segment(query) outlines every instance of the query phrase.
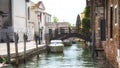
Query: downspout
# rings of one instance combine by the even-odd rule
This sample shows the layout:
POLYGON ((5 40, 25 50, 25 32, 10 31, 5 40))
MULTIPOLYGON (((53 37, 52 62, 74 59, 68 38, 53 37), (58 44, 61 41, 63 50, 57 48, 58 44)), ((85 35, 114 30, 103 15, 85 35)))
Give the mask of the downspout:
POLYGON ((91 13, 93 14, 92 18, 92 22, 90 23, 93 23, 92 30, 92 57, 94 57, 95 49, 95 14, 94 14, 95 2, 96 1, 92 0, 91 3, 91 7, 92 7, 91 11, 93 11, 91 13))
POLYGON ((26 12, 25 16, 26 14, 25 20, 26 18, 25 22, 26 20, 26 30, 25 34, 27 34, 27 24, 28 20, 27 22, 28 18, 28 4, 26 4, 30 2, 26 0, 25 3, 25 14, 26 12))
POLYGON ((13 23, 14 25, 13 20, 13 10, 12 12, 13 8, 13 1, 11 0, 9 2, 9 16, 10 14, 9 19, 11 24, 12 30, 12 41, 14 41, 14 26, 13 23))

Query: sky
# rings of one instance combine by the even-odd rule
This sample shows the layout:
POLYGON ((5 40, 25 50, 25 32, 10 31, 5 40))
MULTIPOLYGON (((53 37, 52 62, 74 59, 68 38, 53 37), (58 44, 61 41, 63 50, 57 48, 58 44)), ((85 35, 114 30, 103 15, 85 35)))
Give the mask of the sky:
POLYGON ((86 5, 86 0, 30 0, 36 3, 39 1, 42 1, 46 9, 45 10, 46 12, 52 15, 51 20, 52 21, 53 21, 53 17, 56 16, 58 18, 59 22, 68 22, 72 24, 70 25, 75 25, 76 21, 77 15, 82 13, 83 12, 86 5))

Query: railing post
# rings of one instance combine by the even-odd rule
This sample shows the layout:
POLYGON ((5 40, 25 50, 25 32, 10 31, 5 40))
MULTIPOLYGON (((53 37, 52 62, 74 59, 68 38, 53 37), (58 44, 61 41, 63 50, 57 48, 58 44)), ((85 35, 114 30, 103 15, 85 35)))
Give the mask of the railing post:
POLYGON ((59 30, 55 29, 55 33, 54 37, 56 37, 58 35, 58 31, 59 30))
POLYGON ((68 27, 69 29, 69 33, 71 33, 71 29, 72 28, 68 27))
POLYGON ((8 61, 8 63, 11 63, 10 58, 10 44, 9 39, 9 35, 6 33, 7 45, 7 53, 8 57, 7 55, 8 61))

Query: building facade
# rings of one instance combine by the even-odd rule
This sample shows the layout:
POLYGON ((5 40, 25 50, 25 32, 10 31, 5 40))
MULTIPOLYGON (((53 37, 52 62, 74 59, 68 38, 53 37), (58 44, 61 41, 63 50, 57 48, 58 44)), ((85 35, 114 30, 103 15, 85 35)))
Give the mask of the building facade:
POLYGON ((119 49, 120 43, 120 39, 119 41, 120 37, 120 31, 119 26, 120 28, 120 22, 119 24, 120 20, 119 16, 120 14, 120 10, 119 12, 120 7, 119 4, 120 6, 120 1, 118 0, 106 0, 106 7, 105 5, 106 9, 105 14, 106 12, 105 17, 105 18, 107 22, 106 23, 106 40, 104 46, 103 44, 104 48, 105 51, 106 55, 106 56, 110 63, 116 68, 120 68, 120 64, 119 66, 120 60, 119 61, 120 52, 120 47, 119 49))
POLYGON ((1 20, 0 24, 1 22, 0 31, 0 40, 1 42, 6 41, 6 34, 8 34, 10 38, 10 41, 13 41, 14 39, 14 32, 15 32, 19 33, 19 37, 20 35, 19 40, 21 41, 23 37, 23 35, 26 31, 26 0, 16 0, 18 1, 14 0, 0 0, 0 9, 1 15, 0 13, 1 20))
POLYGON ((32 3, 31 5, 31 9, 30 13, 31 11, 30 16, 30 21, 33 22, 34 22, 34 33, 38 33, 36 34, 40 37, 41 43, 45 43, 45 35, 47 31, 46 30, 47 26, 46 28, 46 23, 51 22, 51 15, 49 13, 45 12, 45 7, 42 1, 40 1, 37 3, 36 4, 31 2, 32 3))
POLYGON ((61 22, 53 23, 55 22, 50 22, 46 24, 47 29, 48 33, 52 33, 54 35, 52 37, 56 36, 55 35, 56 30, 58 30, 58 34, 61 34, 61 27, 62 29, 66 29, 65 33, 66 32, 69 32, 69 27, 70 27, 68 22, 61 22))
POLYGON ((105 54, 106 58, 111 65, 115 68, 120 68, 120 27, 119 29, 120 25, 120 16, 119 18, 120 14, 120 1, 118 0, 103 0, 105 1, 101 0, 90 0, 91 5, 90 9, 91 7, 91 14, 94 16, 91 16, 91 23, 93 24, 92 29, 93 30, 95 34, 93 38, 94 39, 96 39, 92 42, 95 42, 95 46, 96 48, 98 43, 100 45, 97 47, 101 46, 103 47, 105 54), (95 11, 95 15, 94 13, 95 11))
POLYGON ((40 1, 37 3, 31 2, 31 0, 0 0, 0 42, 2 42, 6 41, 6 34, 8 34, 10 38, 10 41, 14 41, 14 33, 18 33, 19 39, 19 41, 23 41, 23 34, 26 34, 28 38, 27 40, 32 41, 30 40, 34 40, 34 34, 37 33, 37 34, 42 41, 40 42, 45 41, 45 24, 46 22, 50 22, 51 20, 51 15, 46 12, 45 13, 45 8, 43 3, 44 2, 40 1))

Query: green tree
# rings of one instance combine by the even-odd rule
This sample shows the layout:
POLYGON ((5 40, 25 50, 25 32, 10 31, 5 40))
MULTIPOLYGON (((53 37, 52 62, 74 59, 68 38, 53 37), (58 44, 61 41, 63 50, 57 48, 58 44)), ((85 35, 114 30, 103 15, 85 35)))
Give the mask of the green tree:
POLYGON ((88 7, 86 7, 84 11, 85 15, 85 17, 90 17, 90 8, 88 7))
POLYGON ((82 19, 82 23, 83 29, 88 30, 90 29, 90 19, 86 17, 82 19))
POLYGON ((90 19, 86 17, 82 19, 82 26, 83 26, 82 30, 83 34, 87 36, 88 37, 89 36, 90 24, 90 19))
POLYGON ((85 17, 82 19, 82 28, 83 26, 82 30, 83 34, 85 34, 87 37, 89 33, 90 34, 89 32, 90 28, 90 8, 88 7, 87 6, 84 10, 85 17))
POLYGON ((58 22, 58 19, 55 15, 53 18, 53 22, 56 23, 58 22))
POLYGON ((80 17, 79 13, 77 16, 76 25, 77 32, 79 32, 81 23, 80 17))

